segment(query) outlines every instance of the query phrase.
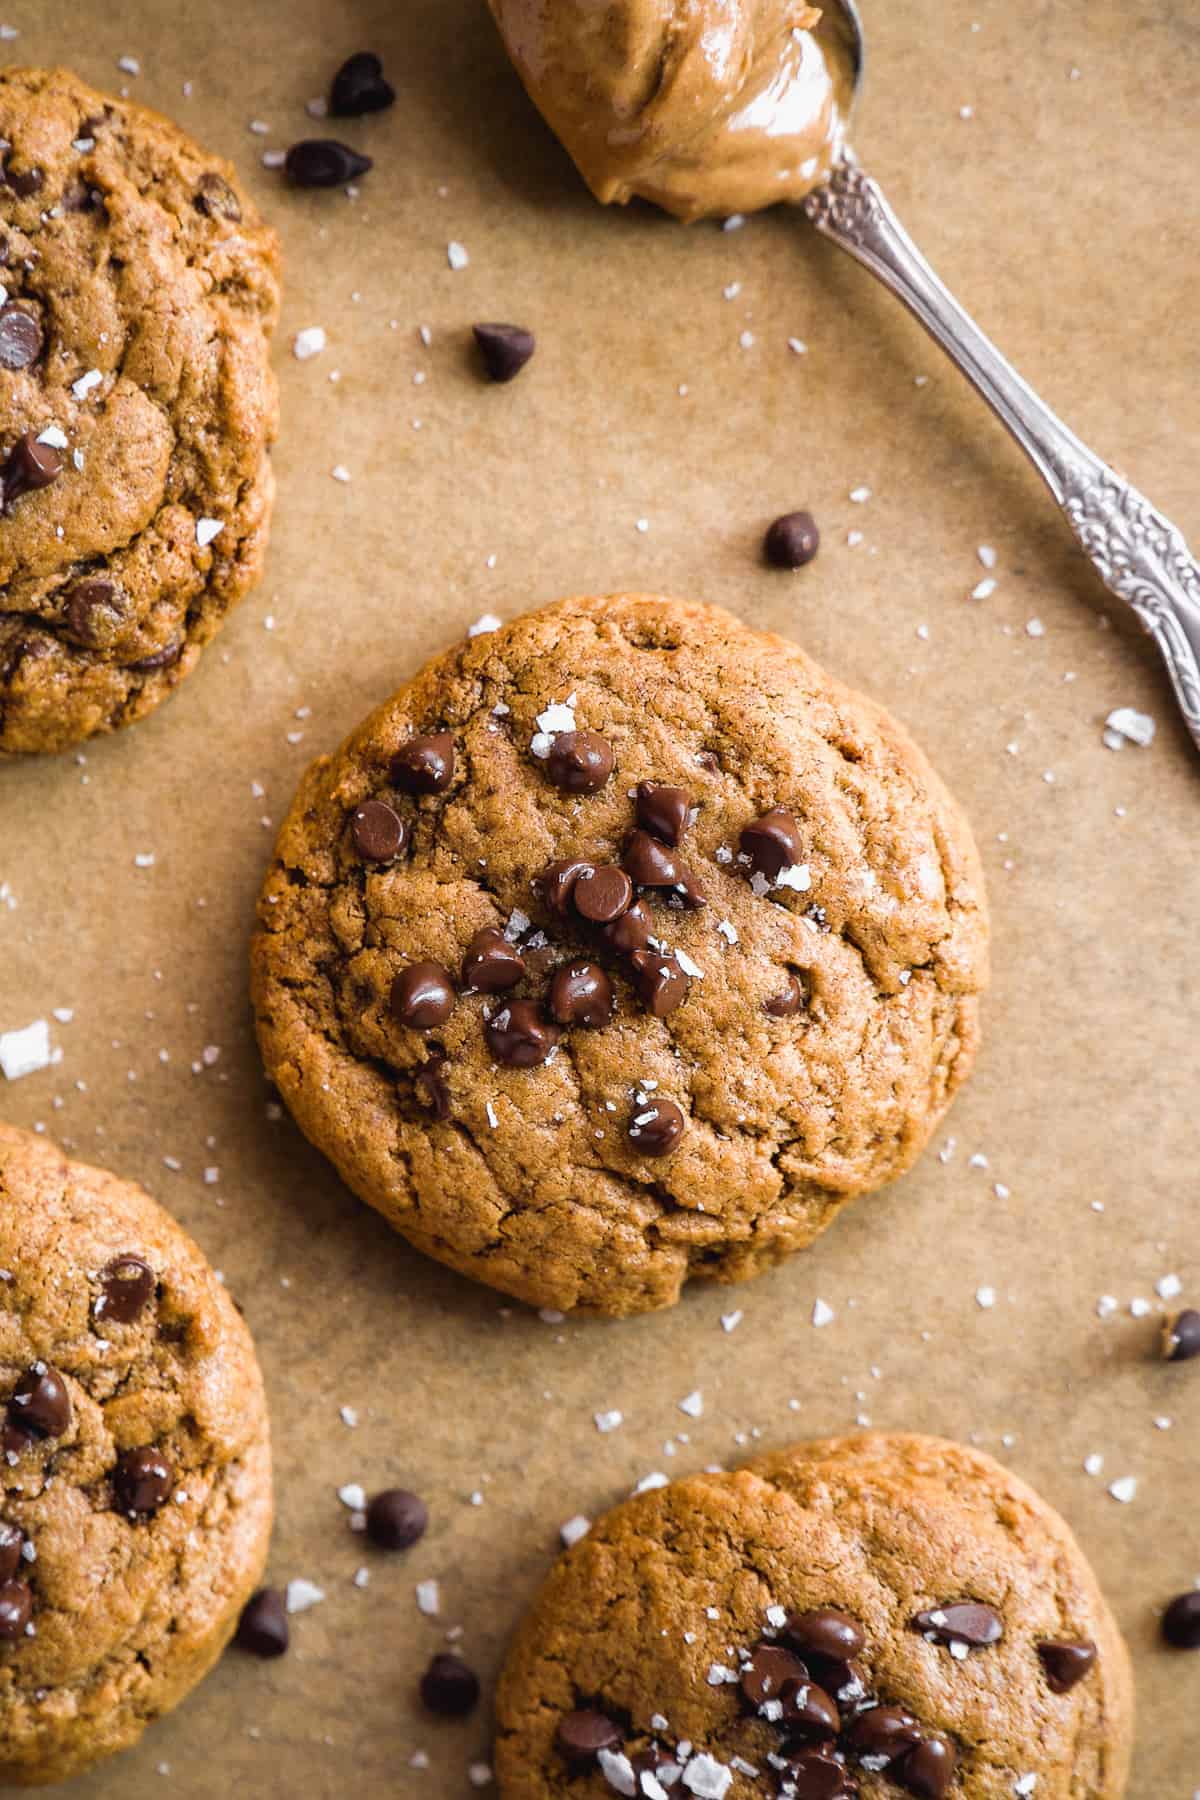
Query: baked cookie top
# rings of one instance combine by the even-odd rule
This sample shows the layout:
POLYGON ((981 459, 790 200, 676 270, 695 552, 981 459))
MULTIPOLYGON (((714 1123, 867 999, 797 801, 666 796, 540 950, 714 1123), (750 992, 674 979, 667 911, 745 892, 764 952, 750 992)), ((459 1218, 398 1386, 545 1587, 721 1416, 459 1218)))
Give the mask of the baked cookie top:
POLYGON ((252 987, 265 1063, 302 1127, 357 1191, 425 1252, 533 1304, 621 1314, 672 1304, 688 1276, 739 1280, 812 1240, 850 1196, 899 1174, 915 1158, 973 1060, 988 939, 980 867, 967 824, 913 743, 882 709, 826 676, 792 643, 754 631, 719 609, 652 596, 566 600, 439 656, 306 776, 282 830, 261 898, 252 987))
POLYGON ((875 1434, 801 1444, 735 1472, 695 1476, 619 1505, 559 1560, 517 1635, 498 1690, 496 1768, 503 1800, 599 1800, 614 1793, 650 1800, 903 1800, 912 1794, 930 1800, 1119 1800, 1128 1774, 1133 1703, 1128 1655, 1086 1560, 1063 1520, 1028 1487, 981 1452, 926 1437, 875 1434))
POLYGON ((225 162, 204 152, 171 123, 134 103, 98 93, 66 71, 0 70, 0 753, 55 750, 140 718, 169 694, 260 570, 274 491, 267 449, 275 433, 277 400, 267 347, 278 309, 277 245, 225 162))
POLYGON ((263 1566, 272 1515, 269 1433, 261 1378, 249 1332, 198 1248, 146 1193, 110 1174, 68 1161, 49 1143, 0 1124, 0 1784, 52 1781, 136 1740, 147 1722, 177 1702, 216 1660, 263 1566))

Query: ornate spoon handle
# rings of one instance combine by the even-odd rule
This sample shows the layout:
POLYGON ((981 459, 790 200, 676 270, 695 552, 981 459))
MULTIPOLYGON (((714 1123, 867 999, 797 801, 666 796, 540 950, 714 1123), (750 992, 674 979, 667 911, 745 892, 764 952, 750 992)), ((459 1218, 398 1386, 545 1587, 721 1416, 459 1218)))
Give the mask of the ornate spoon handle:
POLYGON ((1091 451, 1062 422, 1006 360, 945 287, 901 225, 876 182, 851 163, 841 163, 826 185, 814 191, 804 204, 810 222, 867 267, 903 301, 988 402, 1039 470, 1107 589, 1134 611, 1163 654, 1188 729, 1200 749, 1200 568, 1180 532, 1137 491, 1091 451))

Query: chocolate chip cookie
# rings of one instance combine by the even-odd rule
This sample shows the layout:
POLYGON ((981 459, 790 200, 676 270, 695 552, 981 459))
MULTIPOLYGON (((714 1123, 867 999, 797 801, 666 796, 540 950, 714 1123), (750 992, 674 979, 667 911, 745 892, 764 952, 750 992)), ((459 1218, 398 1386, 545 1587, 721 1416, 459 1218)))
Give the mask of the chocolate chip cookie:
POLYGON ((1120 1800, 1129 1767, 1134 1693, 1127 1654, 1095 1578, 1067 1526, 1037 1494, 981 1452, 927 1437, 873 1434, 799 1445, 735 1472, 699 1475, 632 1499, 604 1517, 557 1563, 517 1636, 499 1686, 496 1768, 503 1800, 600 1800, 615 1793, 643 1800, 906 1800, 1120 1800))
POLYGON ((201 150, 170 122, 131 102, 99 94, 65 71, 0 70, 0 754, 57 750, 139 719, 169 695, 261 571, 274 488, 269 456, 278 403, 267 351, 278 308, 277 247, 226 163, 201 150))
POLYGON ((263 1567, 272 1518, 270 1447, 263 1387, 252 1343, 240 1316, 195 1244, 145 1192, 102 1171, 69 1162, 49 1143, 0 1124, 0 1786, 55 1782, 138 1739, 147 1723, 177 1704, 217 1660, 263 1567))
POLYGON ((753 631, 718 609, 649 596, 569 600, 451 649, 377 710, 340 750, 309 769, 280 835, 261 899, 251 981, 264 1063, 303 1128, 353 1188, 424 1252, 532 1304, 621 1315, 671 1305, 688 1277, 739 1281, 811 1242, 848 1199, 901 1173, 916 1157, 974 1059, 988 939, 980 865, 967 824, 917 749, 882 709, 827 677, 792 643, 753 631))

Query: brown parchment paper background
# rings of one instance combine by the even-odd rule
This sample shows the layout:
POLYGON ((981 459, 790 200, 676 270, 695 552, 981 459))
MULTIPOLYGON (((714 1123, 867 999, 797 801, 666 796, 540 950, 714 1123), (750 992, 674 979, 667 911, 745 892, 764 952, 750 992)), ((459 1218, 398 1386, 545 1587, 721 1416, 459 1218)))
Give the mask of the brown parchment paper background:
MULTIPOLYGON (((252 0, 247 4, 0 0, 17 61, 66 61, 100 85, 126 85, 238 162, 286 244, 280 495, 268 575, 178 696, 151 721, 73 757, 0 769, 0 985, 0 1030, 70 1007, 59 1067, 0 1088, 0 1112, 146 1184, 192 1229, 247 1309, 273 1401, 280 1502, 271 1576, 316 1580, 327 1600, 295 1621, 289 1658, 268 1666, 234 1654, 137 1752, 75 1784, 82 1796, 469 1794, 468 1764, 487 1755, 487 1711, 462 1726, 424 1718, 412 1689, 450 1626, 487 1680, 570 1515, 595 1514, 652 1469, 683 1470, 856 1422, 978 1436, 1065 1511, 1097 1565, 1135 1650, 1142 1713, 1132 1797, 1185 1800, 1200 1786, 1200 1661, 1158 1648, 1156 1607, 1200 1575, 1197 1449, 1200 1373, 1153 1360, 1156 1322, 1127 1310, 1172 1271, 1199 1305, 1197 1055, 1200 770, 1149 645, 1114 619, 1033 474, 963 383, 881 289, 790 215, 727 232, 595 208, 522 96, 477 0, 252 0), (849 1212, 811 1254, 746 1289, 696 1288, 672 1316, 555 1328, 421 1259, 348 1195, 287 1119, 272 1123, 244 999, 247 938, 264 859, 299 772, 423 660, 487 610, 506 616, 560 594, 628 585, 711 598, 800 639, 820 660, 901 712, 971 811, 990 873, 996 973, 982 1066, 949 1121, 955 1152, 849 1212), (401 93, 392 113, 337 129, 378 158, 357 199, 287 192, 260 153, 319 130, 302 110, 346 53, 380 51, 401 93), (432 1530, 407 1559, 370 1554, 348 1530, 336 1485, 411 1484, 431 1503, 432 1530), (476 317, 529 322, 541 337, 536 363, 509 389, 480 383, 464 334, 476 317), (796 578, 760 566, 759 534, 775 512, 811 506, 826 534, 820 560, 796 578), (1127 703, 1157 716, 1153 748, 1102 749, 1102 718, 1127 703), (983 543, 999 551, 996 594, 971 603, 983 543), (329 332, 325 355, 297 363, 290 338, 311 323, 329 332), (414 1582, 441 1581, 442 1619, 417 1613, 414 1582), (1105 1492, 1125 1474, 1140 1480, 1129 1507, 1105 1492), (601 1437, 591 1415, 611 1407, 627 1422, 601 1437), (448 241, 468 247, 468 269, 448 268, 448 241), (698 1386, 702 1420, 676 1409, 698 1386), (837 1318, 813 1330, 818 1295, 837 1318)), ((1200 18, 1192 0, 896 0, 867 5, 874 62, 858 143, 942 273, 1072 424, 1200 540, 1196 294, 1200 18)))

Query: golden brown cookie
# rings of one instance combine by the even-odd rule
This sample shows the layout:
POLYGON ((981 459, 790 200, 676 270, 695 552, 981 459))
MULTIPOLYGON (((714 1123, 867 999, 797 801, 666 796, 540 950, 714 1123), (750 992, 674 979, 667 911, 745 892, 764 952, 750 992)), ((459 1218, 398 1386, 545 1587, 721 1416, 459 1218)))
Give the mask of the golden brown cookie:
POLYGON ((504 1800, 612 1800, 613 1793, 651 1800, 984 1800, 1120 1800, 1128 1776, 1134 1694, 1127 1652, 1091 1570, 1065 1522, 1031 1489, 982 1453, 928 1437, 873 1434, 797 1445, 733 1473, 697 1475, 619 1505, 558 1561, 517 1636, 499 1686, 496 1771, 504 1800))
POLYGON ((267 353, 278 307, 277 246, 226 163, 200 149, 170 122, 131 102, 99 94, 66 71, 0 70, 0 726, 0 754, 56 750, 139 719, 169 695, 261 570, 274 488, 268 452, 276 427, 276 388, 267 353))
POLYGON ((144 1191, 105 1172, 68 1161, 45 1141, 0 1124, 0 1717, 0 1786, 55 1782, 138 1739, 147 1723, 176 1705, 216 1662, 263 1567, 273 1514, 269 1430, 261 1376, 246 1326, 195 1244, 144 1191))
POLYGON ((886 712, 822 674, 793 643, 755 632, 716 608, 652 597, 568 600, 439 656, 303 779, 261 894, 252 988, 265 1065, 303 1128, 358 1193, 424 1252, 532 1304, 620 1315, 671 1305, 688 1277, 739 1281, 811 1242, 850 1197, 899 1175, 916 1157, 974 1059, 988 939, 980 868, 968 826, 917 749, 886 712))

